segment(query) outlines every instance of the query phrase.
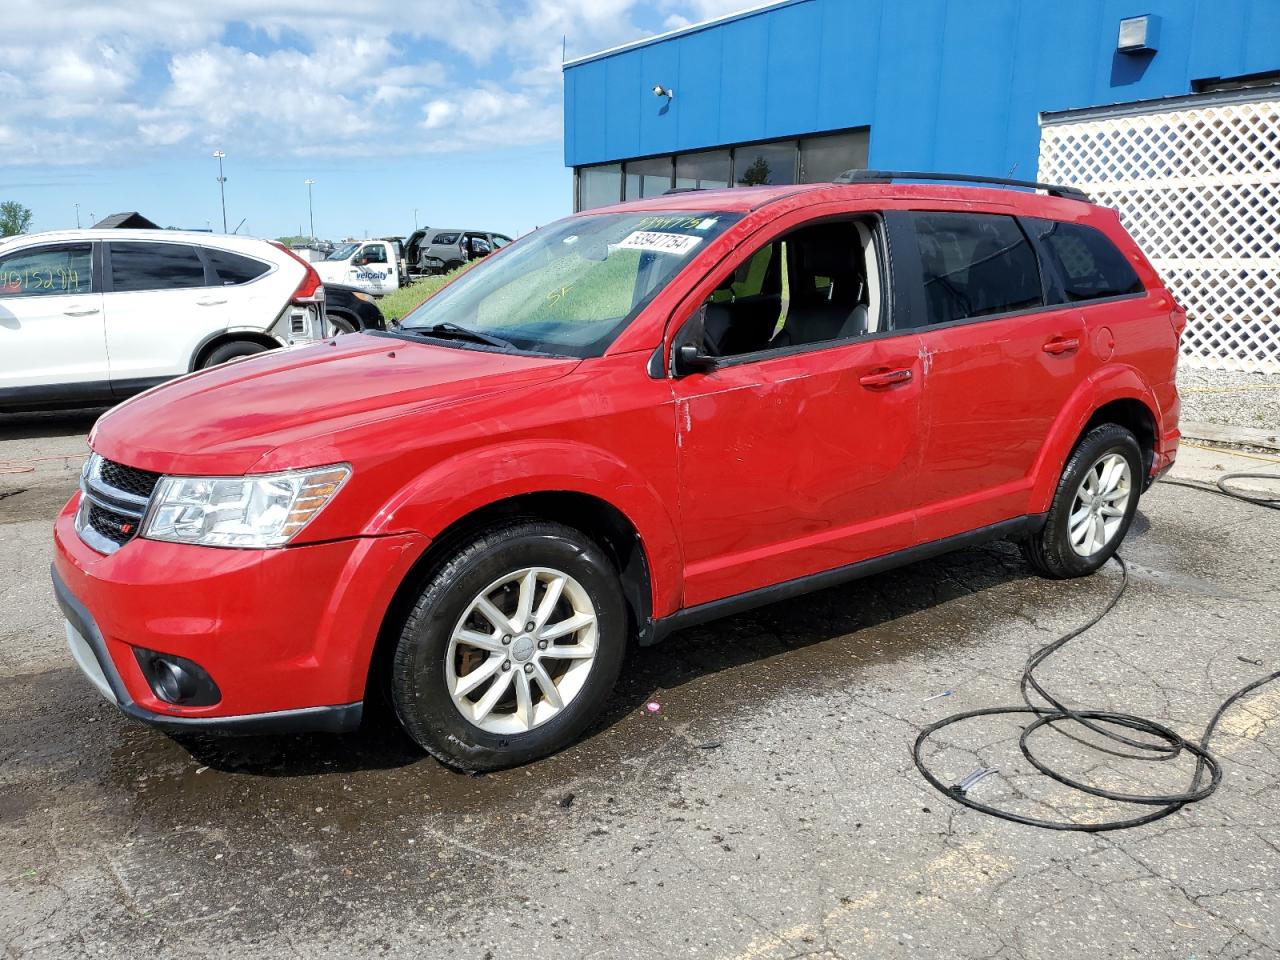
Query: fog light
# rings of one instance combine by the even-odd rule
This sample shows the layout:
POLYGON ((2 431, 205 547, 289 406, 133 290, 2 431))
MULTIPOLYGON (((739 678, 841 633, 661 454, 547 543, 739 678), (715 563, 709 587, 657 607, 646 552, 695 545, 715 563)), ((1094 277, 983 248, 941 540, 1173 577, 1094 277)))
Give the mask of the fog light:
POLYGON ((221 698, 220 690, 206 671, 192 660, 174 655, 158 653, 140 648, 134 648, 135 657, 152 691, 160 700, 177 705, 206 706, 217 703, 221 698))

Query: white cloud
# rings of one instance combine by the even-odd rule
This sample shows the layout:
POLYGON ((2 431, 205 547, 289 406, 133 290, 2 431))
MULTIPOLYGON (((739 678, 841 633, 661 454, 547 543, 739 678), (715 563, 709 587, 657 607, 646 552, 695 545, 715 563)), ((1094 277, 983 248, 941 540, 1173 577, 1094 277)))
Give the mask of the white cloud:
POLYGON ((401 0, 128 0, 4 0, 5 22, 22 24, 22 30, 0 33, 0 96, 5 104, 7 129, 22 131, 0 157, 0 165, 81 163, 86 158, 221 145, 240 154, 353 156, 549 141, 561 130, 560 66, 564 42, 571 57, 642 36, 636 17, 659 26, 661 15, 699 18, 728 5, 720 0, 565 0, 432 0, 427 10, 401 0))

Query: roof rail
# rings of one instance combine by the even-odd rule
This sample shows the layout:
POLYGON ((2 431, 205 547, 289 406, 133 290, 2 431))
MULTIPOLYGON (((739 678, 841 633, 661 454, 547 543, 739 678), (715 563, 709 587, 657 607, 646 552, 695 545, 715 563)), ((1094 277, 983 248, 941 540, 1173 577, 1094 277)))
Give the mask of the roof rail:
POLYGON ((1044 191, 1051 196, 1091 203, 1091 198, 1083 191, 1075 187, 1015 179, 963 174, 947 173, 851 169, 837 176, 833 182, 840 184, 869 183, 889 183, 900 180, 914 180, 955 182, 1017 187, 1044 191))
POLYGON ((664 196, 684 194, 684 193, 699 192, 703 191, 706 188, 696 187, 676 187, 665 190, 663 194, 664 196))

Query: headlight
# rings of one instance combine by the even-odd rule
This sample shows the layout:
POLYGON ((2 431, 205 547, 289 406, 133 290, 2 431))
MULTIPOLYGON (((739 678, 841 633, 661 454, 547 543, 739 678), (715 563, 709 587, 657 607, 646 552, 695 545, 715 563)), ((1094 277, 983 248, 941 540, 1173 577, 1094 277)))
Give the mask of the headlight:
POLYGON ((282 546, 300 532, 331 500, 351 473, 348 465, 335 465, 312 469, 243 477, 163 477, 157 486, 141 534, 146 539, 224 547, 263 548, 282 546))

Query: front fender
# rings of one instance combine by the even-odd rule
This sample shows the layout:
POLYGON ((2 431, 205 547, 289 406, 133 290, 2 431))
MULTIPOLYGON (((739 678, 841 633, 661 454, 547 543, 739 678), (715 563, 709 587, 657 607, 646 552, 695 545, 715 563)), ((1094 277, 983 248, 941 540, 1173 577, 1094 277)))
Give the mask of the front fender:
POLYGON ((638 533, 651 578, 654 616, 665 616, 679 607, 681 556, 674 520, 657 489, 636 469, 605 450, 586 444, 552 440, 525 440, 467 451, 436 464, 403 488, 375 514, 365 534, 375 536, 415 531, 434 538, 455 522, 484 507, 522 495, 549 492, 568 492, 588 495, 608 503, 623 514, 638 533))
POLYGON ((1153 390, 1137 369, 1129 366, 1112 366, 1097 372, 1078 386, 1062 409, 1041 449, 1032 473, 1033 479, 1030 513, 1048 512, 1064 466, 1089 420, 1100 407, 1118 400, 1136 400, 1144 404, 1157 427, 1157 442, 1159 442, 1160 407, 1153 390))

